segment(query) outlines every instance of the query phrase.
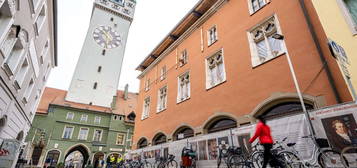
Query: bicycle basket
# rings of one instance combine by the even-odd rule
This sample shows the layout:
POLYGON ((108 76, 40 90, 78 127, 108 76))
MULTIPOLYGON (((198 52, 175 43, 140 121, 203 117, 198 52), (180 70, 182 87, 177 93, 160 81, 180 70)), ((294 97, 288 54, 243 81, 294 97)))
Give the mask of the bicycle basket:
POLYGON ((327 139, 321 138, 316 138, 316 142, 319 148, 326 148, 330 147, 330 146, 327 139))

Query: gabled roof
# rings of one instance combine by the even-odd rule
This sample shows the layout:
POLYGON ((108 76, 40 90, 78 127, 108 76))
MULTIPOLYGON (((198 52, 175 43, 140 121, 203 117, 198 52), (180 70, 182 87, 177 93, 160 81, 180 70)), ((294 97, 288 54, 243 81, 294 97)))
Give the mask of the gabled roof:
POLYGON ((47 114, 48 112, 49 105, 56 105, 80 109, 100 112, 107 113, 111 113, 121 115, 127 115, 131 112, 135 110, 137 102, 137 93, 128 93, 128 99, 124 101, 123 97, 124 91, 119 90, 117 91, 116 108, 114 109, 109 108, 105 107, 92 105, 66 101, 65 98, 67 91, 53 88, 46 87, 41 98, 39 105, 37 109, 36 113, 41 114, 47 114))
POLYGON ((140 64, 136 69, 136 70, 143 71, 163 53, 168 47, 172 44, 188 29, 207 11, 218 1, 216 0, 200 0, 190 11, 174 28, 155 48, 140 64))

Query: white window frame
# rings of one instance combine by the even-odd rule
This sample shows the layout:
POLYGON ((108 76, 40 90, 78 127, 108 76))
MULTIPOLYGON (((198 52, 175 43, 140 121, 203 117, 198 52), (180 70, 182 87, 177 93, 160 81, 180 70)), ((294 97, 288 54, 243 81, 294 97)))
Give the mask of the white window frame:
POLYGON ((72 139, 72 136, 75 128, 76 127, 72 126, 65 125, 64 129, 63 130, 62 139, 72 139), (69 138, 65 138, 64 136, 65 134, 66 128, 72 128, 72 130, 69 138))
POLYGON ((147 78, 145 81, 145 87, 144 85, 145 89, 144 87, 145 91, 149 91, 150 89, 150 78, 147 78))
MULTIPOLYGON (((35 30, 36 36, 39 36, 40 33, 47 18, 47 8, 46 3, 43 3, 43 4, 40 11, 39 12, 36 19, 34 24, 34 28, 35 30), (40 22, 39 19, 42 19, 40 22), (42 13, 43 12, 45 13, 42 13), (40 18, 41 17, 43 18, 40 18)), ((38 0, 40 1, 42 0, 38 0)))
POLYGON ((86 114, 82 114, 80 120, 80 122, 87 122, 88 118, 88 115, 86 114))
POLYGON ((29 62, 27 58, 25 58, 20 65, 20 68, 18 72, 16 73, 14 83, 15 88, 19 90, 20 89, 21 89, 24 83, 26 77, 29 70, 29 62))
POLYGON ((80 140, 87 140, 90 129, 87 127, 80 127, 78 134, 78 135, 77 139, 80 140), (87 129, 87 131, 85 135, 85 139, 80 139, 81 134, 81 130, 83 129, 87 129))
POLYGON ((150 109, 151 99, 150 97, 146 97, 144 100, 143 105, 142 117, 140 118, 143 120, 149 117, 150 109))
POLYGON ((166 70, 166 65, 162 67, 160 71, 160 79, 161 81, 165 79, 166 79, 167 69, 166 70))
POLYGON ((177 81, 178 79, 178 84, 177 99, 177 103, 179 103, 189 99, 190 97, 190 93, 191 87, 190 89, 191 83, 191 79, 190 81, 191 76, 189 71, 187 71, 182 74, 178 76, 177 81), (188 81, 187 83, 182 85, 182 89, 181 86, 181 79, 186 76, 187 75, 189 76, 188 81), (187 97, 184 96, 183 93, 184 95, 183 88, 186 87, 187 87, 187 97), (188 86, 183 86, 186 85, 188 86))
POLYGON ((210 27, 207 31, 207 42, 208 46, 210 46, 217 42, 218 40, 218 30, 217 25, 214 25, 210 27), (211 33, 214 29, 215 31, 214 30, 214 35, 213 37, 215 38, 212 38, 211 33))
POLYGON ((183 49, 185 50, 181 51, 178 61, 180 67, 181 67, 187 64, 188 62, 188 56, 189 58, 187 49, 183 49))
POLYGON ((356 24, 352 17, 344 1, 345 0, 336 0, 338 5, 341 10, 342 14, 351 30, 351 31, 353 35, 357 35, 357 22, 356 24))
POLYGON ((94 123, 99 124, 100 124, 101 120, 101 117, 99 116, 95 116, 94 119, 94 123))
POLYGON ((282 34, 281 28, 278 19, 276 15, 274 15, 262 21, 248 31, 247 34, 250 47, 251 54, 251 58, 252 66, 253 68, 270 61, 271 60, 282 55, 286 53, 287 51, 285 43, 285 40, 277 40, 280 44, 280 51, 277 53, 273 53, 271 49, 270 43, 268 41, 268 37, 270 37, 275 33, 282 34), (265 59, 261 61, 259 57, 257 45, 258 42, 255 42, 254 38, 253 33, 259 29, 267 25, 268 22, 272 22, 276 25, 276 30, 272 30, 271 32, 276 32, 272 33, 267 36, 264 32, 261 38, 264 39, 259 41, 259 42, 264 41, 265 46, 267 51, 267 55, 265 59))
POLYGON ((102 140, 103 134, 103 129, 94 129, 92 141, 99 142, 103 141, 102 140), (99 141, 95 141, 95 133, 97 130, 101 131, 100 138, 99 136, 99 141))
POLYGON ((250 15, 252 15, 261 9, 269 3, 270 3, 270 0, 261 0, 265 3, 257 9, 255 10, 254 11, 252 1, 254 0, 247 0, 249 11, 250 15))
POLYGON ((157 109, 157 113, 158 113, 166 109, 167 107, 167 101, 168 93, 168 89, 167 85, 166 85, 162 87, 158 90, 158 94, 157 109), (162 100, 162 98, 161 91, 164 89, 166 89, 165 95, 164 96, 162 100))
POLYGON ((74 118, 74 113, 72 112, 67 112, 66 116, 66 120, 73 120, 74 118), (69 119, 69 114, 72 114, 72 117, 70 118, 69 119))
POLYGON ((115 144, 118 145, 124 145, 125 143, 125 134, 123 133, 117 133, 116 138, 116 142, 115 144), (118 135, 122 135, 123 136, 123 140, 121 144, 116 143, 119 142, 118 141, 118 135))
POLYGON ((25 92, 23 96, 23 100, 22 98, 24 104, 27 104, 28 103, 31 96, 31 94, 33 90, 35 87, 35 82, 36 82, 34 78, 31 78, 29 81, 28 86, 25 90, 25 92))
MULTIPOLYGON (((211 55, 207 57, 206 57, 205 61, 206 77, 206 89, 209 89, 221 84, 225 82, 226 80, 226 73, 225 68, 224 55, 223 48, 221 48, 221 49, 215 52, 211 55), (217 75, 216 77, 218 77, 218 75, 216 71, 216 74, 212 74, 210 70, 214 68, 211 68, 209 67, 213 65, 209 65, 209 60, 214 57, 218 55, 219 54, 221 54, 221 60, 220 60, 223 67, 221 74, 223 75, 221 81, 212 81, 212 75, 217 75)), ((213 66, 218 69, 217 66, 216 62, 215 61, 213 66)))

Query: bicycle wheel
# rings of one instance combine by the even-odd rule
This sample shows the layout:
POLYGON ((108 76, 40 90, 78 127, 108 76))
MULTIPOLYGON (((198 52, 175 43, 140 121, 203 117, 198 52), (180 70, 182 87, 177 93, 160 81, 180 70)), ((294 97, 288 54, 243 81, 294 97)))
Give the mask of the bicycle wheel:
POLYGON ((253 163, 254 167, 261 168, 263 164, 264 159, 264 155, 263 152, 256 152, 251 155, 251 159, 253 163))
POLYGON ((295 154, 289 151, 283 151, 278 154, 278 158, 277 158, 280 163, 281 161, 281 165, 282 163, 284 167, 291 168, 302 168, 305 166, 300 162, 300 158, 295 154))
POLYGON ((344 164, 345 168, 353 167, 357 167, 357 146, 348 146, 350 147, 345 147, 341 152, 342 163, 344 164))
POLYGON ((228 162, 228 167, 233 168, 242 168, 244 165, 244 159, 239 155, 233 155, 229 157, 228 162))
POLYGON ((167 163, 167 168, 177 168, 178 167, 178 163, 174 160, 172 160, 167 163))
MULTIPOLYGON (((342 162, 340 153, 336 151, 332 150, 325 150, 321 152, 318 157, 318 161, 319 165, 323 168, 329 168, 344 167, 344 166, 342 162)), ((345 158, 342 159, 345 160, 345 158)))
POLYGON ((144 168, 152 168, 152 164, 148 162, 144 163, 144 168))
POLYGON ((164 162, 159 162, 159 165, 158 163, 157 168, 165 168, 166 166, 164 162))

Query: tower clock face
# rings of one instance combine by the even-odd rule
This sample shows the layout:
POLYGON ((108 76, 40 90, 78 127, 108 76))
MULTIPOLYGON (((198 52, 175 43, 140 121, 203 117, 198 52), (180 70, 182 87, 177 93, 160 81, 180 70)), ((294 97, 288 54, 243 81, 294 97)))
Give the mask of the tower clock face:
POLYGON ((118 32, 113 29, 109 26, 100 26, 95 29, 93 33, 93 37, 96 43, 102 47, 108 49, 116 48, 116 47, 120 46, 122 42, 121 37, 118 32))

